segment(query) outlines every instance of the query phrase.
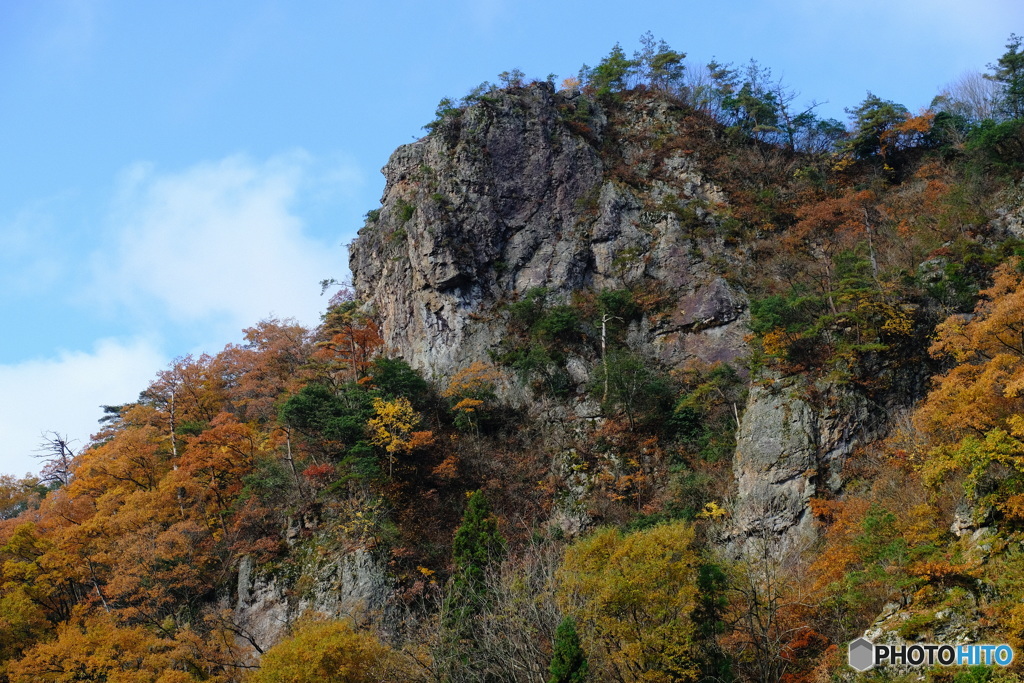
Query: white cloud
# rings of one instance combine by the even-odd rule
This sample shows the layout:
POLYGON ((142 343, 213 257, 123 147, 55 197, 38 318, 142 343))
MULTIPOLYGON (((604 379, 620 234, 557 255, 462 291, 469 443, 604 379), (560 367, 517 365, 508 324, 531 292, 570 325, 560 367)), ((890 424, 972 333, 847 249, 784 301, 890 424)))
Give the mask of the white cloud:
POLYGON ((0 366, 0 472, 21 475, 28 471, 37 472, 41 462, 33 457, 45 432, 55 431, 75 441, 80 448, 98 428, 97 421, 102 415, 101 406, 134 401, 167 360, 150 341, 138 340, 127 343, 101 339, 91 352, 60 352, 56 357, 0 366))
MULTIPOLYGON (((0 472, 18 474, 38 470, 40 462, 32 456, 46 431, 56 431, 84 444, 96 429, 102 405, 133 401, 169 359, 159 348, 216 352, 225 342, 238 338, 241 329, 271 315, 294 318, 308 325, 316 324, 326 299, 320 296, 319 280, 345 274, 344 251, 336 241, 311 238, 305 217, 326 210, 361 179, 352 163, 318 164, 306 153, 294 152, 259 162, 241 155, 198 164, 177 172, 162 172, 150 164, 136 164, 126 169, 118 180, 105 226, 84 257, 87 284, 78 295, 78 303, 106 310, 136 341, 108 339, 96 342, 92 351, 56 351, 45 358, 0 366, 0 472)), ((18 261, 31 262, 55 250, 68 251, 80 246, 59 241, 46 205, 23 211, 0 232, 0 247, 18 261)), ((9 289, 19 283, 10 272, 0 280, 9 289)), ((46 273, 50 285, 57 275, 46 273)))
MULTIPOLYGON (((76 295, 78 305, 104 310, 136 341, 109 338, 93 343, 91 351, 45 351, 42 359, 0 364, 0 472, 19 475, 40 468, 34 457, 45 432, 53 430, 85 444, 98 425, 102 405, 133 401, 170 358, 159 349, 172 348, 174 353, 216 351, 225 343, 238 338, 242 329, 272 315, 316 325, 326 299, 320 296, 319 280, 345 274, 344 251, 334 238, 323 240, 310 237, 306 216, 326 212, 362 178, 352 163, 318 164, 305 153, 297 152, 258 162, 241 155, 195 165, 178 172, 161 172, 151 164, 135 164, 121 173, 103 230, 79 259, 87 271, 71 280, 86 283, 76 295)), ((43 269, 45 259, 82 249, 80 245, 59 238, 48 203, 28 208, 0 227, 0 265, 10 266, 0 278, 8 293, 39 289, 41 278, 50 289, 63 277, 57 264, 43 269), (32 287, 20 281, 30 269, 36 277, 32 287), (14 268, 19 263, 33 268, 14 268)), ((102 316, 87 315, 78 326, 98 324, 102 316)))
POLYGON ((178 325, 207 325, 218 330, 213 338, 236 332, 270 315, 295 318, 308 325, 316 323, 323 304, 318 285, 320 280, 338 274, 344 267, 342 249, 307 236, 303 220, 293 211, 302 191, 317 184, 309 172, 312 162, 308 154, 297 152, 259 163, 241 155, 201 164, 176 173, 159 173, 152 165, 136 164, 124 172, 114 204, 107 237, 93 256, 95 288, 90 292, 92 299, 107 306, 125 306, 141 320, 169 318, 178 325))

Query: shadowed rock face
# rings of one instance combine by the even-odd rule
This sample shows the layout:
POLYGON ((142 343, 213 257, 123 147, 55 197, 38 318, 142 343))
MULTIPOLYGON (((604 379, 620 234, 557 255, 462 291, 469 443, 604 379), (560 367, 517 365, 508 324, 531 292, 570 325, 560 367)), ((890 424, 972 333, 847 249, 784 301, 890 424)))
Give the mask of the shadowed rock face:
POLYGON ((747 294, 721 276, 722 263, 737 258, 715 233, 716 220, 707 207, 726 204, 725 196, 701 175, 692 156, 651 157, 659 136, 672 134, 683 125, 681 115, 660 98, 622 104, 613 127, 600 107, 573 93, 556 93, 545 83, 494 94, 439 124, 433 134, 397 150, 383 170, 387 183, 378 217, 366 224, 350 248, 350 263, 357 294, 378 317, 387 346, 430 375, 443 377, 474 360, 485 359, 506 333, 501 305, 536 287, 547 287, 554 296, 567 298, 570 292, 655 284, 666 296, 667 308, 645 318, 631 331, 630 344, 654 353, 671 367, 693 358, 731 361, 746 351, 747 294), (625 184, 609 171, 610 159, 645 179, 637 186, 625 184))

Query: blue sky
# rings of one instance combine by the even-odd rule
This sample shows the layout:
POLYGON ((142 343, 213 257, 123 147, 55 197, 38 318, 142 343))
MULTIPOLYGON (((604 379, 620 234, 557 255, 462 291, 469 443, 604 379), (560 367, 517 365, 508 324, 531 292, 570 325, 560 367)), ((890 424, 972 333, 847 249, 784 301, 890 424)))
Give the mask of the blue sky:
POLYGON ((240 339, 241 329, 271 315, 316 324, 323 305, 318 282, 347 276, 345 248, 384 189, 380 170, 395 147, 419 137, 442 96, 456 96, 512 67, 532 77, 573 76, 582 63, 596 64, 617 41, 631 53, 646 30, 688 55, 688 63, 760 61, 802 94, 801 99, 824 102, 818 113, 846 120, 843 108, 859 104, 868 90, 915 110, 926 105, 945 83, 998 59, 1011 32, 1024 33, 1024 2, 1009 0, 943 0, 741 0, 614 3, 471 0, 434 2, 258 1, 0 0, 0 298, 6 333, 0 340, 0 472, 19 474, 39 468, 32 455, 45 431, 55 430, 85 444, 100 415, 99 405, 131 401, 175 356, 219 349, 240 339))

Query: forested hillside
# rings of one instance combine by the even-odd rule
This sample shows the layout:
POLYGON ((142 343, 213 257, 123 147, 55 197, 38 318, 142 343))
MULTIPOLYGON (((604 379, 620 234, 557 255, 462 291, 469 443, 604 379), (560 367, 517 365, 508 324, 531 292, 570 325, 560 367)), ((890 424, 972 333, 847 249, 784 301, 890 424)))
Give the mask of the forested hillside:
POLYGON ((443 99, 425 137, 396 151, 385 168, 385 196, 350 247, 352 287, 337 287, 316 330, 267 319, 245 331, 245 343, 172 363, 129 405, 109 406, 91 443, 79 451, 52 432, 39 476, 0 478, 0 681, 817 681, 865 679, 958 681, 1019 680, 1021 668, 905 668, 857 675, 846 663, 846 644, 868 631, 874 642, 1009 643, 1024 657, 1024 51, 1017 35, 984 73, 961 76, 918 113, 869 93, 844 122, 822 118, 764 66, 697 65, 648 34, 632 58, 616 46, 604 60, 557 85, 509 71, 458 101, 443 99))

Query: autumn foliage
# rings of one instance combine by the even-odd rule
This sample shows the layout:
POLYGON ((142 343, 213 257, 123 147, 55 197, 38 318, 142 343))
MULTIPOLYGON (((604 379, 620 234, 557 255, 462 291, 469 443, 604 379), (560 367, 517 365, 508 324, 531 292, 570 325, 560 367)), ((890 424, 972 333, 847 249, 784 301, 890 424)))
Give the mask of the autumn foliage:
MULTIPOLYGON (((428 377, 388 351, 373 309, 349 296, 334 298, 315 331, 288 320, 262 320, 219 353, 183 356, 158 373, 133 403, 107 407, 97 433, 79 450, 56 432, 47 434, 39 476, 0 476, 0 681, 222 682, 479 680, 754 681, 797 683, 843 679, 845 644, 881 619, 905 641, 935 638, 956 614, 988 640, 1024 645, 1024 248, 1019 238, 1021 124, 1001 102, 997 120, 968 120, 948 98, 917 114, 872 94, 850 111, 849 127, 792 107, 795 95, 759 65, 684 67, 684 56, 648 35, 631 59, 620 46, 558 92, 551 138, 601 156, 603 186, 636 192, 636 205, 615 207, 637 217, 638 247, 615 256, 592 290, 567 292, 556 283, 500 293, 502 301, 479 315, 507 332, 486 357, 461 359, 456 373, 428 377), (810 440, 845 443, 798 477, 808 501, 797 538, 736 528, 733 454, 750 383, 782 383, 803 374, 799 399, 819 412, 810 440), (692 295, 688 275, 650 273, 646 249, 657 239, 677 250, 680 270, 705 268, 737 295, 706 320, 679 303, 692 295), (287 615, 269 629, 252 628, 244 607, 254 575, 287 615), (348 597, 346 582, 372 586, 376 603, 320 618, 312 613, 348 597), (715 197, 684 196, 678 178, 691 159, 715 197), (724 361, 703 342, 741 329, 743 354, 724 361), (849 428, 828 414, 874 421, 849 428), (671 368, 661 362, 680 353, 693 357, 671 368), (635 123, 649 114, 659 121, 647 131, 635 123)), ((495 88, 482 86, 458 106, 448 100, 429 130, 455 138, 467 107, 493 117, 495 88)), ((597 191, 577 201, 578 224, 563 227, 588 245, 600 243, 588 224, 605 201, 597 191)), ((991 79, 1009 85, 1019 56, 1019 39, 991 79)), ((433 192, 428 180, 409 177, 409 195, 433 192)), ((515 69, 501 78, 516 93, 528 87, 515 69)))

